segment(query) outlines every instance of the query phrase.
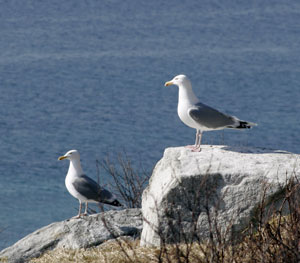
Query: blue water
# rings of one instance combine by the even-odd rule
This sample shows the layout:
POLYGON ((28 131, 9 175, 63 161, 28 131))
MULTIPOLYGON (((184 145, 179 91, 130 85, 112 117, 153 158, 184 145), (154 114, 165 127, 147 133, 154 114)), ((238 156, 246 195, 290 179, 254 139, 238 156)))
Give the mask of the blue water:
POLYGON ((56 158, 71 149, 78 149, 81 154, 83 167, 87 174, 95 178, 96 172, 95 159, 103 159, 106 155, 126 151, 134 163, 149 171, 161 157, 166 147, 187 145, 194 142, 194 131, 180 122, 176 112, 178 92, 176 87, 165 88, 163 84, 177 74, 184 73, 191 79, 195 92, 203 102, 245 120, 256 122, 260 125, 249 131, 221 131, 204 133, 203 143, 268 147, 300 153, 300 117, 300 1, 214 1, 210 0, 172 1, 95 1, 19 1, 0 1, 0 130, 1 134, 0 149, 0 249, 12 244, 22 237, 38 228, 55 221, 63 220, 76 214, 77 201, 69 195, 63 184, 69 162, 58 162, 56 158))

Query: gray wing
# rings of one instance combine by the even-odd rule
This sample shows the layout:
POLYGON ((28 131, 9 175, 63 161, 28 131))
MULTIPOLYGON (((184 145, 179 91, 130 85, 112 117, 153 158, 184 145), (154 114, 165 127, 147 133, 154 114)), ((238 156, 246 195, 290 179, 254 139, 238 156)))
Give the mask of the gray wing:
POLYGON ((114 195, 110 192, 102 187, 92 179, 85 175, 79 176, 81 177, 76 178, 73 184, 75 188, 79 193, 87 198, 87 199, 105 203, 110 203, 114 201, 115 199, 114 195))
POLYGON ((224 114, 213 108, 201 103, 198 103, 188 112, 191 118, 199 124, 208 128, 215 129, 234 125, 236 122, 234 117, 224 114))

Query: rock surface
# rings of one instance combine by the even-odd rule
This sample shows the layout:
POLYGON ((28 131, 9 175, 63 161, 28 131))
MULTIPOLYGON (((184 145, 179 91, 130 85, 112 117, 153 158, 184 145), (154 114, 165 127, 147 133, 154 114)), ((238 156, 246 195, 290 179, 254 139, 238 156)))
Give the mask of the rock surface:
POLYGON ((300 155, 266 149, 254 148, 235 148, 224 146, 214 146, 202 145, 202 152, 196 153, 182 147, 166 149, 163 157, 157 164, 150 179, 148 187, 144 190, 142 200, 142 211, 144 219, 141 244, 145 246, 150 245, 159 246, 163 240, 170 243, 181 241, 185 238, 200 238, 207 238, 214 222, 212 218, 216 218, 219 225, 224 232, 228 226, 232 230, 239 231, 248 224, 256 209, 262 197, 263 188, 266 188, 266 198, 278 197, 277 193, 281 192, 288 178, 292 176, 300 177, 300 155))
POLYGON ((85 248, 99 245, 100 244, 107 240, 122 236, 139 236, 142 229, 142 215, 140 209, 126 209, 124 210, 115 210, 106 212, 83 217, 80 219, 71 219, 60 222, 53 223, 40 229, 25 237, 10 247, 5 249, 0 252, 0 260, 6 260, 9 262, 24 262, 32 258, 37 257, 44 253, 45 251, 56 248, 63 248, 70 249, 85 248))

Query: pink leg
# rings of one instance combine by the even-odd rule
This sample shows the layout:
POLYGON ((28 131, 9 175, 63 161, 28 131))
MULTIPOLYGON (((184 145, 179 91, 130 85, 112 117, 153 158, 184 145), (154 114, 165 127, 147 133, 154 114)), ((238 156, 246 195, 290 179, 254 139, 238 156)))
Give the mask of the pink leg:
POLYGON ((193 152, 201 152, 201 148, 199 144, 198 146, 193 148, 192 151, 193 152))
POLYGON ((199 146, 201 146, 202 132, 199 130, 197 130, 196 135, 195 145, 189 145, 185 147, 192 149, 193 152, 199 152, 201 151, 201 147, 199 146))
POLYGON ((197 130, 196 133, 195 144, 193 145, 188 145, 184 147, 188 148, 192 149, 192 150, 196 148, 198 143, 199 137, 198 138, 199 132, 199 130, 197 130))
POLYGON ((81 215, 82 205, 81 201, 79 201, 79 212, 77 216, 71 217, 74 219, 79 219, 81 215))
POLYGON ((194 149, 195 147, 195 145, 188 145, 184 146, 185 148, 194 149))
POLYGON ((83 215, 86 216, 88 215, 88 202, 85 202, 85 211, 83 215))
POLYGON ((201 150, 201 145, 202 135, 202 131, 199 131, 198 136, 198 143, 197 148, 193 151, 200 152, 201 150))

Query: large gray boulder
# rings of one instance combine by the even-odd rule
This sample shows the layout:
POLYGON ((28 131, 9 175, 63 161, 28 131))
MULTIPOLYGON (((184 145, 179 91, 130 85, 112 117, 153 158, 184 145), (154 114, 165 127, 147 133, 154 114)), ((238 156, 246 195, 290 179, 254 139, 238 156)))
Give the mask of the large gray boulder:
POLYGON ((273 200, 279 204, 280 194, 289 177, 300 177, 300 155, 290 153, 283 151, 277 151, 266 149, 241 147, 233 148, 225 146, 212 146, 204 145, 201 152, 193 152, 189 149, 181 147, 166 149, 162 158, 157 164, 150 179, 148 187, 144 190, 142 198, 142 211, 144 219, 141 241, 141 246, 159 246, 163 242, 171 243, 194 239, 205 239, 218 227, 224 234, 227 229, 238 231, 242 230, 257 211, 257 207, 262 198, 263 191, 266 195, 264 200, 273 200))
POLYGON ((142 229, 142 215, 140 209, 127 209, 123 210, 115 210, 92 215, 83 217, 80 219, 71 219, 60 222, 53 223, 38 230, 20 240, 12 246, 5 249, 0 252, 0 260, 6 260, 9 262, 24 262, 32 258, 39 256, 48 250, 56 248, 76 249, 96 246, 108 240, 123 236, 130 236, 139 237, 142 229))

